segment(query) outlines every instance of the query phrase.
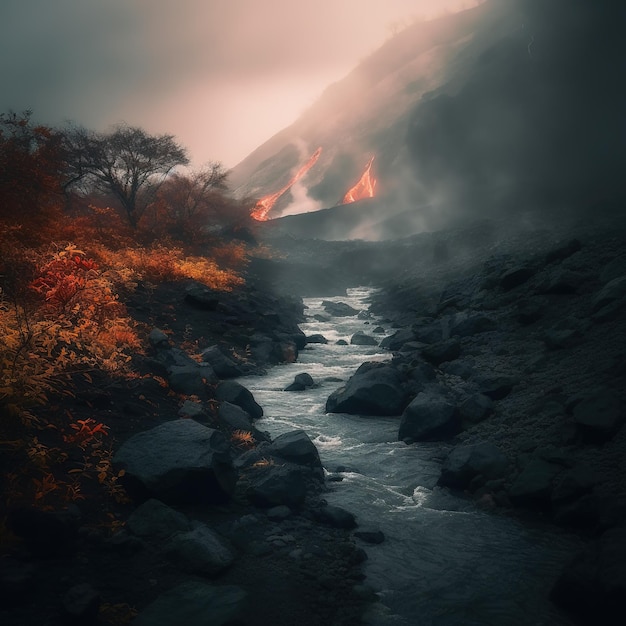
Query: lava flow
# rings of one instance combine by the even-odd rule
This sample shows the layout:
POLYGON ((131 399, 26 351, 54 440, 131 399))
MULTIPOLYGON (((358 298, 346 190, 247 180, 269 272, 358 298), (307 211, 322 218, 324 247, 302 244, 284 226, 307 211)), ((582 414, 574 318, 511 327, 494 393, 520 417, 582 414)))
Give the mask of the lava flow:
POLYGON ((318 147, 316 151, 311 156, 307 162, 301 167, 285 186, 275 193, 264 197, 257 201, 254 209, 251 213, 251 217, 258 221, 266 221, 269 219, 267 216, 279 198, 285 193, 310 170, 317 161, 322 151, 322 147, 318 147))
POLYGON ((360 179, 345 195, 341 203, 342 204, 347 204, 366 198, 374 198, 377 181, 371 174, 371 169, 375 156, 372 156, 367 165, 365 170, 360 179))

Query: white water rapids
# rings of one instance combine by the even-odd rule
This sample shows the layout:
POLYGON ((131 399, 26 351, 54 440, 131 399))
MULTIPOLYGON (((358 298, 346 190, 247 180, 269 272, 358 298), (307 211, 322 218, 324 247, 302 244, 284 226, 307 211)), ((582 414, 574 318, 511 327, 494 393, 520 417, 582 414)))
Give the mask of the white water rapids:
MULTIPOLYGON (((321 306, 322 298, 305 299, 307 323, 300 325, 306 335, 321 333, 328 339, 328 344, 309 344, 302 350, 297 363, 275 366, 264 376, 240 378, 264 409, 265 417, 256 424, 273 437, 290 430, 304 428, 318 448, 325 468, 331 473, 343 465, 343 481, 329 483, 332 492, 324 495, 328 502, 354 512, 360 527, 376 527, 384 532, 386 539, 381 545, 363 545, 369 557, 365 565, 366 582, 377 590, 381 601, 371 610, 366 623, 376 625, 393 624, 428 626, 565 626, 571 623, 549 603, 548 592, 576 542, 576 537, 547 528, 528 527, 512 518, 483 511, 470 502, 436 487, 441 461, 449 446, 436 443, 406 445, 397 441, 399 417, 365 417, 325 413, 326 398, 366 360, 389 360, 391 353, 372 346, 336 345, 338 339, 348 340, 358 329, 382 339, 371 331, 379 324, 376 319, 365 320, 354 317, 334 317, 327 323, 312 318, 316 314, 328 315, 321 306), (298 373, 308 372, 320 387, 300 392, 283 391, 298 373)), ((349 289, 347 296, 326 299, 346 303, 360 310, 367 309, 368 288, 349 289)))

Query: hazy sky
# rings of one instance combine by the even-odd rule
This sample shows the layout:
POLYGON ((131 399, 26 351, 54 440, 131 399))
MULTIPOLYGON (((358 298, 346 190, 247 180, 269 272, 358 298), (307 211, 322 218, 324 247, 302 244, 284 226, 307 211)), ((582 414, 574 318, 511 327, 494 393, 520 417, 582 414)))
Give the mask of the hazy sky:
POLYGON ((194 166, 214 159, 231 168, 272 135, 295 120, 329 84, 340 79, 391 35, 393 25, 416 16, 428 17, 476 2, 470 0, 169 0, 0 0, 0 111, 33 109, 35 120, 55 125, 70 120, 100 131, 121 120, 152 132, 173 134, 188 149, 194 166))

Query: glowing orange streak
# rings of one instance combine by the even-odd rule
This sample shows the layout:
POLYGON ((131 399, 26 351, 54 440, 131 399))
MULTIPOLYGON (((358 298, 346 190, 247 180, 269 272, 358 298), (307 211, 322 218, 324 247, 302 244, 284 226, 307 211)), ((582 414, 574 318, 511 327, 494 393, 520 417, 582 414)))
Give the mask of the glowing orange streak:
POLYGON ((341 203, 342 204, 348 204, 364 198, 369 198, 374 197, 377 181, 371 174, 371 169, 375 156, 372 156, 367 165, 365 170, 360 179, 345 195, 341 203))
POLYGON ((267 215, 271 210, 278 199, 285 193, 310 170, 317 161, 322 151, 322 146, 318 148, 309 159, 296 173, 285 186, 275 193, 264 197, 257 202, 254 209, 251 214, 251 217, 259 221, 268 221, 267 215))

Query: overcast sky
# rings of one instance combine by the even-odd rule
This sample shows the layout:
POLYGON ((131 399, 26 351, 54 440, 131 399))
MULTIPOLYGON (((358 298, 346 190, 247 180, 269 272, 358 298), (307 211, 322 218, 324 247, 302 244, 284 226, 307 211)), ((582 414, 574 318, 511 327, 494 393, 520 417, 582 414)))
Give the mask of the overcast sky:
POLYGON ((36 121, 57 125, 69 120, 101 131, 120 121, 145 128, 148 132, 172 134, 188 149, 195 167, 216 159, 231 168, 267 139, 294 121, 330 84, 342 78, 362 59, 379 47, 402 20, 440 15, 443 11, 476 4, 471 0, 0 0, 0 111, 33 109, 36 121))

